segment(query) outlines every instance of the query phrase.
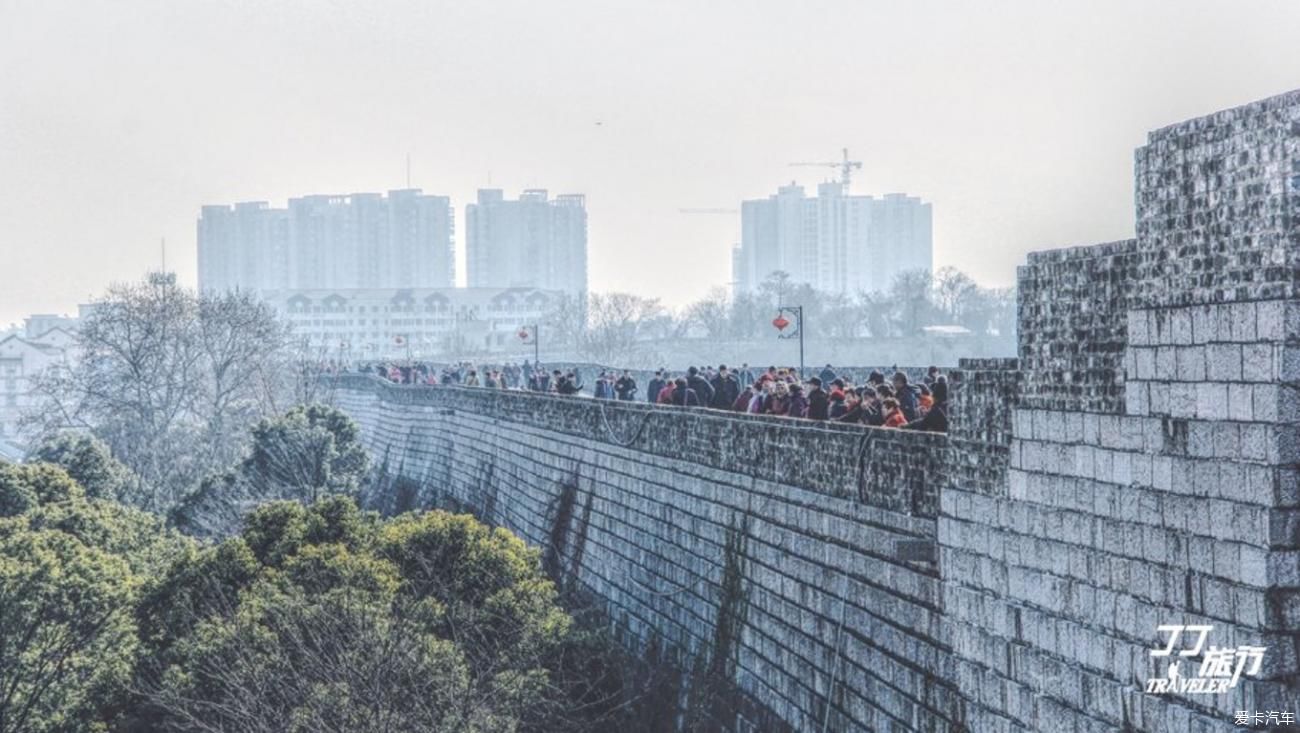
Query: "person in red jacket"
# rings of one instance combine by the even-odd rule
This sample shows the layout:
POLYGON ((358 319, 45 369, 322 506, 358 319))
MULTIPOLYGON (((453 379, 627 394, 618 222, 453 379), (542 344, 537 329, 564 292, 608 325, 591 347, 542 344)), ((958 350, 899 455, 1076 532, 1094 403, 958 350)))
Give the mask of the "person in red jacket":
POLYGON ((729 407, 733 412, 747 412, 751 401, 755 393, 755 385, 746 385, 729 407))
POLYGON ((675 387, 674 380, 665 376, 665 385, 659 392, 656 398, 656 404, 672 404, 672 398, 675 387))
POLYGON ((901 427, 907 423, 906 419, 897 400, 891 397, 884 400, 883 405, 885 412, 884 427, 889 427, 896 428, 901 427))

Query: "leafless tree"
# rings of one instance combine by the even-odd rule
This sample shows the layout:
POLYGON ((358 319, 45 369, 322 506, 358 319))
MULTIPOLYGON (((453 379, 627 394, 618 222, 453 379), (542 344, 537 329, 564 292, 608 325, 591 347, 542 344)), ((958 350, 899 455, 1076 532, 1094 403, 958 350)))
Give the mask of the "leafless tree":
POLYGON ((546 353, 553 354, 557 351, 565 352, 570 351, 575 352, 580 348, 586 328, 587 312, 585 299, 574 296, 563 296, 555 303, 539 325, 539 344, 546 353))
POLYGON ((907 336, 917 335, 927 322, 933 310, 931 299, 931 274, 925 270, 912 270, 899 273, 891 284, 889 296, 893 311, 893 319, 900 335, 907 336))
POLYGON ((164 512, 205 473, 228 464, 239 454, 249 422, 274 410, 277 401, 297 388, 296 374, 288 347, 288 333, 267 307, 246 294, 199 295, 178 285, 172 275, 154 274, 142 283, 113 285, 82 323, 76 339, 76 361, 67 369, 52 371, 37 378, 35 407, 25 418, 26 426, 36 434, 47 434, 69 426, 88 428, 108 444, 114 456, 132 470, 139 484, 123 498, 145 509, 164 512))
POLYGON ((664 314, 664 309, 658 300, 625 293, 591 294, 588 299, 588 317, 582 350, 586 359, 603 364, 622 364, 651 363, 657 360, 644 343, 643 325, 664 314))
POLYGON ((973 311, 978 310, 982 293, 980 287, 970 277, 953 267, 944 267, 934 274, 932 286, 934 306, 951 323, 965 325, 973 311))
POLYGON ((767 328, 767 322, 772 316, 772 308, 764 303, 755 295, 748 293, 741 293, 734 296, 731 302, 730 325, 730 336, 740 340, 757 338, 767 328))
POLYGON ((710 339, 716 340, 725 338, 731 335, 731 319, 732 303, 726 288, 717 287, 710 290, 706 297, 694 302, 686 308, 683 318, 688 324, 710 339))

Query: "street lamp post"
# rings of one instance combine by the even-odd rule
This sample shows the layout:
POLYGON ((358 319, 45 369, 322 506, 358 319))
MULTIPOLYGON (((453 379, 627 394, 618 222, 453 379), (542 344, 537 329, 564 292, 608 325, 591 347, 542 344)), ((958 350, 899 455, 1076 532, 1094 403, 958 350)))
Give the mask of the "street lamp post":
POLYGON ((778 338, 785 339, 799 337, 799 368, 800 380, 804 378, 805 365, 804 361, 803 306, 778 306, 778 313, 771 323, 778 329, 778 338), (795 330, 790 333, 785 333, 785 329, 792 324, 786 317, 787 312, 794 317, 795 330))

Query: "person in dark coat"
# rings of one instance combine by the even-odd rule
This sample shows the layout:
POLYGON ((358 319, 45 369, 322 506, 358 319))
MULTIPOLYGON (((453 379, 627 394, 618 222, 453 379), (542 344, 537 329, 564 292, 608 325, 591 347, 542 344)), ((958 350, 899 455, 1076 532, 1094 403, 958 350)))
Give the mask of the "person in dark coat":
POLYGON ((712 405, 714 394, 713 388, 705 378, 701 376, 697 367, 692 366, 688 368, 687 384, 690 389, 694 391, 701 405, 712 405))
POLYGON ((648 382, 647 393, 647 401, 653 404, 657 401, 659 394, 665 387, 667 383, 663 377, 663 369, 656 370, 653 378, 648 382))
POLYGON ((824 369, 821 372, 819 376, 822 384, 828 385, 838 377, 833 370, 831 364, 828 363, 824 369))
POLYGON ((803 393, 802 386, 796 383, 789 386, 790 395, 787 413, 789 417, 798 417, 803 418, 808 417, 809 402, 807 398, 803 393))
POLYGON ((894 396, 898 403, 898 407, 907 423, 919 418, 919 403, 916 392, 912 388, 905 373, 896 370, 892 378, 894 389, 894 396))
POLYGON ((831 390, 831 410, 829 419, 834 421, 852 423, 860 423, 863 415, 860 394, 857 390, 851 388, 842 392, 838 390, 831 390), (835 396, 839 395, 838 402, 835 396))
POLYGON ((892 396, 892 391, 883 385, 874 391, 869 387, 863 389, 861 404, 861 422, 866 425, 879 427, 883 425, 885 415, 882 402, 886 396, 892 396))
POLYGON ((582 385, 578 383, 574 372, 570 372, 569 374, 559 377, 556 383, 556 390, 559 394, 566 395, 574 395, 579 393, 582 389, 582 385))
POLYGON ((725 365, 720 365, 717 375, 713 379, 711 385, 715 391, 710 406, 716 409, 731 410, 740 392, 740 387, 734 374, 731 374, 725 365))
POLYGON ((637 385, 635 380, 631 375, 629 370, 624 370, 622 376, 615 382, 614 387, 618 399, 622 401, 631 401, 637 390, 637 385))
POLYGON ((932 388, 934 384, 940 376, 940 369, 936 366, 931 366, 927 368, 927 373, 922 382, 928 387, 932 388))
POLYGON ((834 420, 844 415, 847 410, 845 399, 845 393, 840 389, 836 388, 831 390, 828 394, 828 420, 834 420))
POLYGON ((688 386, 690 382, 685 378, 679 377, 675 383, 671 404, 679 406, 701 406, 701 402, 696 391, 688 386))
POLYGON ((902 426, 904 429, 934 432, 948 432, 948 426, 947 410, 948 386, 945 377, 939 376, 931 388, 934 399, 934 403, 930 410, 921 418, 909 422, 902 426))
POLYGON ((816 376, 808 380, 811 387, 807 395, 808 404, 806 418, 813 420, 827 420, 829 409, 829 397, 822 387, 822 380, 816 376))

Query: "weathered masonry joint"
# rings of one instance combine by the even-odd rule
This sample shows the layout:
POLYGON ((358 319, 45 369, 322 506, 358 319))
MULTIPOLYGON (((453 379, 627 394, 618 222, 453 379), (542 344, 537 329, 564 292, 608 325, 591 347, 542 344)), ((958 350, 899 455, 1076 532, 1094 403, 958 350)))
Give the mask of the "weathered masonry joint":
MULTIPOLYGON (((1220 731, 1241 711, 1300 711, 1300 471, 1300 93, 1295 92, 1154 131, 1136 156, 1136 239, 1036 253, 1019 269, 1019 359, 962 361, 949 435, 932 435, 476 389, 401 387, 358 376, 338 380, 335 400, 359 421, 371 448, 397 478, 394 507, 452 502, 473 509, 550 552, 551 573, 601 599, 632 640, 656 639, 690 654, 706 654, 724 629, 734 652, 720 668, 762 713, 738 715, 736 729, 987 731, 1220 731), (1169 677, 1169 657, 1151 655, 1168 641, 1167 625, 1209 626, 1212 645, 1265 647, 1262 664, 1223 693, 1146 692, 1149 679, 1169 677)), ((1181 676, 1197 677, 1201 658, 1185 657, 1181 676)))

